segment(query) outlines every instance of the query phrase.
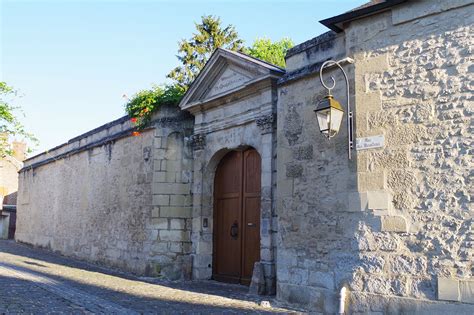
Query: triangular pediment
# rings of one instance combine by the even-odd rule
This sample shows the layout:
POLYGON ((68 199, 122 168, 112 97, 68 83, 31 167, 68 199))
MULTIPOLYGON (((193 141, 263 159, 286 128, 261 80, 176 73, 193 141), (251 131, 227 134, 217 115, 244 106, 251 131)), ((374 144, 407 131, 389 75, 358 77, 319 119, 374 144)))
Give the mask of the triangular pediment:
POLYGON ((236 67, 231 65, 227 65, 221 72, 210 86, 209 85, 208 92, 202 96, 207 97, 211 97, 216 95, 221 94, 234 89, 242 85, 251 80, 256 75, 251 73, 244 73, 241 68, 240 70, 236 67))
POLYGON ((284 74, 284 70, 280 68, 251 57, 244 54, 223 49, 217 49, 212 56, 193 83, 181 101, 179 106, 183 109, 189 109, 193 107, 242 90, 253 83, 271 76, 279 77, 284 74))

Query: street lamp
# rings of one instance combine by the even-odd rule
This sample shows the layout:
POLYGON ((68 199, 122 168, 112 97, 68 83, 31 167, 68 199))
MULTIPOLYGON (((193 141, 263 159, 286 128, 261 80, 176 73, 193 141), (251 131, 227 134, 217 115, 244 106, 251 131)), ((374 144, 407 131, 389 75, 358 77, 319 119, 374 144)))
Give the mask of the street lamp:
POLYGON ((320 130, 326 137, 330 138, 336 135, 339 131, 343 116, 344 112, 339 102, 330 94, 323 98, 318 104, 315 111, 319 125, 320 130))
POLYGON ((323 77, 323 70, 327 67, 338 67, 342 72, 345 78, 347 97, 347 105, 348 117, 347 121, 348 131, 348 158, 351 159, 351 150, 353 147, 353 113, 350 106, 350 100, 349 83, 347 75, 341 65, 347 63, 354 63, 353 59, 349 58, 345 58, 339 61, 329 60, 322 64, 320 70, 320 80, 323 87, 327 89, 328 93, 317 105, 315 110, 319 126, 320 132, 329 139, 335 136, 339 132, 343 117, 344 111, 340 103, 335 99, 331 93, 331 90, 334 89, 336 83, 334 77, 331 76, 332 84, 329 86, 325 84, 323 77))

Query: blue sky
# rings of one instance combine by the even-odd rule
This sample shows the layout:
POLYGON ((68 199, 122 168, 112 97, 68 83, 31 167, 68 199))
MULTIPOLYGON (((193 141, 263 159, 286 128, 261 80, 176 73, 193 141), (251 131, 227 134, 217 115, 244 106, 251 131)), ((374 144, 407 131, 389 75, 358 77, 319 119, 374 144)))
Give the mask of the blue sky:
POLYGON ((201 15, 210 14, 220 16, 224 25, 233 24, 248 46, 258 37, 267 37, 273 40, 289 37, 297 44, 310 39, 326 31, 325 27, 317 22, 322 19, 342 13, 366 2, 368 0, 258 1, 204 1, 114 0, 50 1, 0 0, 0 81, 4 81, 18 89, 23 96, 14 102, 22 107, 26 117, 22 119, 26 127, 38 137, 41 142, 35 152, 43 151, 65 142, 73 137, 124 115, 124 94, 131 96, 137 91, 164 82, 166 74, 178 64, 176 57, 178 40, 191 37, 194 30, 194 22, 200 20, 201 15))

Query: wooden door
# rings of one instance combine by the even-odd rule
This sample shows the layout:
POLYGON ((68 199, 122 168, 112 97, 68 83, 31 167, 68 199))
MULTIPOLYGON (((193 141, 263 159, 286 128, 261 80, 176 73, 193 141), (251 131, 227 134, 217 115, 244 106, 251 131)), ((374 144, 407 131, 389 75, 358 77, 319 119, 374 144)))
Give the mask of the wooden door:
POLYGON ((214 223, 213 276, 215 280, 234 283, 250 284, 254 263, 260 260, 260 187, 261 161, 258 152, 252 148, 244 151, 233 151, 227 154, 221 161, 216 171, 214 191, 214 223))

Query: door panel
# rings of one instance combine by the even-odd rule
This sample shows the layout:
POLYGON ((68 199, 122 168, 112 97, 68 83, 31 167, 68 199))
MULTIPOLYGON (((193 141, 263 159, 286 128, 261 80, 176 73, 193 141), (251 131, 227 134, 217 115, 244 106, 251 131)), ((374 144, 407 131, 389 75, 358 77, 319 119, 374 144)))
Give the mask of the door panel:
POLYGON ((218 201, 218 208, 220 212, 217 224, 218 227, 217 232, 217 247, 216 249, 219 256, 218 264, 216 266, 216 274, 217 274, 233 278, 237 281, 239 280, 241 267, 240 265, 241 249, 241 243, 238 237, 231 237, 231 230, 232 226, 235 222, 239 222, 239 217, 240 213, 235 210, 239 208, 239 198, 230 198, 228 199, 223 199, 218 201))
POLYGON ((261 165, 260 157, 254 149, 243 151, 232 151, 223 158, 216 171, 214 191, 214 236, 213 259, 213 278, 220 281, 250 284, 254 263, 260 260, 260 189, 261 185, 260 181, 261 165))
POLYGON ((254 263, 260 260, 260 196, 256 197, 249 197, 245 198, 244 209, 245 207, 245 223, 243 227, 244 230, 243 235, 243 260, 242 281, 245 284, 250 284, 253 271, 254 263))
POLYGON ((243 238, 242 283, 245 284, 250 284, 253 271, 254 263, 260 260, 260 204, 261 196, 260 192, 261 188, 261 162, 259 154, 254 150, 248 150, 244 152, 244 163, 243 167, 244 171, 243 204, 243 218, 244 226, 243 238))

